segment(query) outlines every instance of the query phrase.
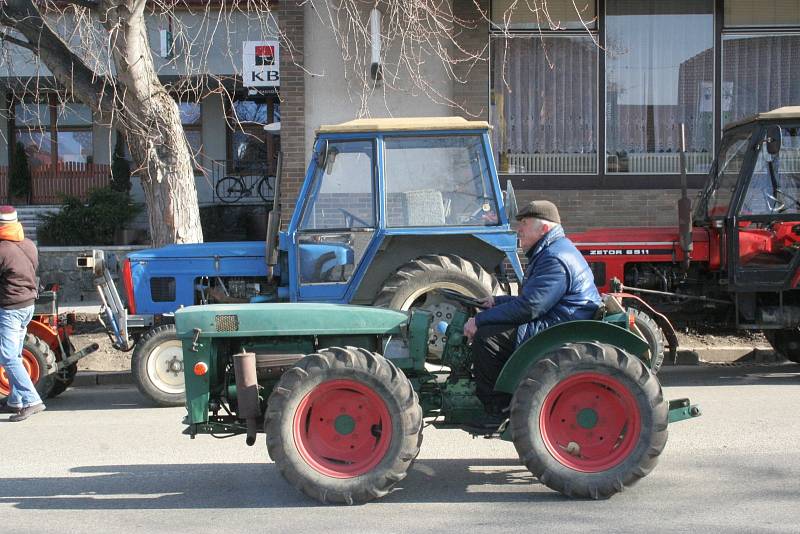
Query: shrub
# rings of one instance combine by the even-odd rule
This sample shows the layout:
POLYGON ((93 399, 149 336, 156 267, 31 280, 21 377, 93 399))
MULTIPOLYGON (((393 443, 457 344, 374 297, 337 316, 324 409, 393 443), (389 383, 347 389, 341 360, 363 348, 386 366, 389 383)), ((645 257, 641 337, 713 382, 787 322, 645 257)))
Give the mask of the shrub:
POLYGON ((73 245, 114 245, 115 231, 124 227, 131 222, 142 209, 141 205, 132 203, 128 193, 113 190, 110 186, 92 190, 85 205, 78 197, 62 196, 62 206, 60 212, 43 216, 43 222, 37 229, 37 237, 40 245, 68 246, 73 245))
POLYGON ((29 199, 32 191, 32 179, 28 157, 24 146, 21 142, 17 142, 12 163, 9 174, 9 193, 11 197, 22 198, 29 199))

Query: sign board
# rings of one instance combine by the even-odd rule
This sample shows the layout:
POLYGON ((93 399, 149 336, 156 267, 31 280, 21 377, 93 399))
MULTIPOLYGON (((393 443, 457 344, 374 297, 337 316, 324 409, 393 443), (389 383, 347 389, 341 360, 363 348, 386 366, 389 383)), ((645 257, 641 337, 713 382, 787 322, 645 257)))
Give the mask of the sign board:
POLYGON ((278 41, 247 41, 243 43, 243 85, 246 87, 278 87, 280 84, 279 63, 279 45, 278 41))

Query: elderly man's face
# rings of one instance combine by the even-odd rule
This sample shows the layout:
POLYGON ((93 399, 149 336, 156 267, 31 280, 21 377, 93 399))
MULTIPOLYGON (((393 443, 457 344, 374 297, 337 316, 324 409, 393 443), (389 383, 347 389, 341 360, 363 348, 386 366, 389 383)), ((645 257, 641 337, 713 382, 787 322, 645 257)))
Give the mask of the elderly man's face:
POLYGON ((543 236, 551 229, 551 225, 544 221, 534 218, 523 218, 517 225, 516 231, 518 236, 520 245, 523 250, 527 251, 534 247, 543 236))

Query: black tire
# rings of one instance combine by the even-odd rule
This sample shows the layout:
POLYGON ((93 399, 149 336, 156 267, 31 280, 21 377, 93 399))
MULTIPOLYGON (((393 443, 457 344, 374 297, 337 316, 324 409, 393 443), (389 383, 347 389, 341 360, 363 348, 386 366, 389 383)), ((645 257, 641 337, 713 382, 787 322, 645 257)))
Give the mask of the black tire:
POLYGON ((658 373, 663 363, 665 355, 665 344, 663 332, 656 322, 644 311, 633 308, 629 308, 625 311, 634 315, 636 327, 641 331, 645 339, 650 346, 651 361, 650 368, 653 373, 658 373))
POLYGON ((432 293, 433 289, 442 288, 454 290, 466 296, 480 299, 501 292, 497 280, 478 263, 453 255, 427 255, 416 259, 400 267, 397 272, 387 279, 373 301, 374 306, 406 311, 413 308, 420 308, 430 310, 435 316, 429 334, 430 344, 429 351, 434 360, 444 349, 443 335, 432 326, 441 319, 446 321, 448 313, 461 307, 458 303, 451 302, 432 293))
POLYGON ((133 352, 131 364, 133 379, 141 393, 155 405, 164 407, 173 406, 183 406, 185 402, 185 390, 183 370, 183 359, 180 341, 177 336, 175 324, 166 324, 154 328, 145 333, 137 343, 133 352))
POLYGON ((216 183, 215 191, 219 200, 225 203, 231 203, 236 202, 241 199, 244 195, 246 188, 242 180, 239 178, 229 176, 221 179, 216 183))
POLYGON ((78 370, 77 368, 77 364, 73 364, 58 372, 54 376, 53 386, 49 393, 48 397, 53 398, 59 395, 68 389, 73 382, 78 370))
POLYGON ((800 329, 788 329, 784 330, 764 330, 765 336, 776 352, 780 354, 786 359, 796 363, 800 363, 800 329))
MULTIPOLYGON (((269 455, 287 481, 303 493, 323 503, 359 504, 385 495, 398 481, 402 480, 419 452, 422 438, 422 412, 416 392, 402 371, 380 355, 355 347, 333 347, 305 357, 283 374, 269 398, 264 424, 269 455), (383 403, 365 398, 367 412, 385 409, 385 415, 379 419, 381 425, 371 424, 366 445, 378 450, 370 464, 362 464, 366 471, 334 476, 325 470, 329 464, 345 472, 360 465, 341 460, 345 457, 321 458, 318 466, 312 466, 316 452, 305 449, 302 433, 321 429, 314 434, 314 440, 325 440, 358 438, 358 425, 342 434, 337 426, 332 437, 325 438, 323 433, 330 433, 329 427, 323 423, 317 427, 317 417, 336 401, 331 397, 319 397, 333 402, 312 403, 322 392, 332 388, 332 394, 351 394, 356 391, 340 385, 339 380, 346 380, 353 387, 359 387, 383 403), (379 442, 384 434, 384 417, 390 421, 391 437, 385 442, 379 442)), ((343 417, 350 417, 348 408, 343 417)))
MULTIPOLYGON (((27 333, 23 345, 23 358, 27 360, 32 372, 30 374, 38 377, 34 382, 34 387, 42 399, 46 399, 53 386, 56 361, 55 355, 48 345, 34 334, 27 333), (36 365, 36 369, 32 368, 36 365)), ((0 391, 0 400, 4 400, 8 395, 4 391, 8 386, 5 383, 0 391)))
POLYGON ((654 468, 667 441, 668 403, 664 398, 658 380, 642 361, 619 348, 610 345, 587 342, 568 344, 548 354, 529 369, 513 396, 510 417, 512 439, 522 462, 544 485, 567 496, 579 498, 605 499, 633 484, 646 475, 654 468), (585 395, 586 391, 596 391, 599 403, 587 404, 586 408, 576 410, 572 395, 585 395), (603 428, 614 421, 622 427, 603 428), (581 453, 582 449, 590 451, 585 458, 581 453), (613 442, 605 440, 609 435, 613 442))
POLYGON ((274 199, 274 192, 272 184, 270 181, 270 177, 266 177, 259 182, 258 189, 258 193, 264 202, 272 202, 274 199))

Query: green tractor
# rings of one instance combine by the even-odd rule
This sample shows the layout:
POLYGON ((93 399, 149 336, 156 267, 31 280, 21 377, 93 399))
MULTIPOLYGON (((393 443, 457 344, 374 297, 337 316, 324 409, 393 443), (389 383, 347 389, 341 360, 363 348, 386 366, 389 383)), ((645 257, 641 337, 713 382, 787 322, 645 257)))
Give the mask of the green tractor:
MULTIPOLYGON (((424 309, 406 312, 350 305, 302 303, 191 306, 175 313, 177 331, 183 345, 187 411, 185 434, 246 435, 246 443, 253 446, 258 432, 264 431, 269 455, 288 482, 307 495, 324 503, 360 504, 384 495, 405 476, 420 450, 424 423, 439 428, 455 428, 483 412, 471 373, 472 351, 462 332, 464 323, 479 304, 469 298, 447 295, 462 305, 440 317, 424 309), (444 351, 431 352, 431 327, 444 335, 444 351)), ((509 359, 497 381, 496 390, 514 394, 507 420, 488 436, 513 442, 523 464, 545 485, 570 497, 604 499, 624 489, 652 471, 666 443, 668 423, 701 415, 686 399, 665 401, 657 376, 649 369, 649 346, 635 331, 635 319, 609 298, 595 320, 567 322, 552 327, 523 343, 509 359)))

